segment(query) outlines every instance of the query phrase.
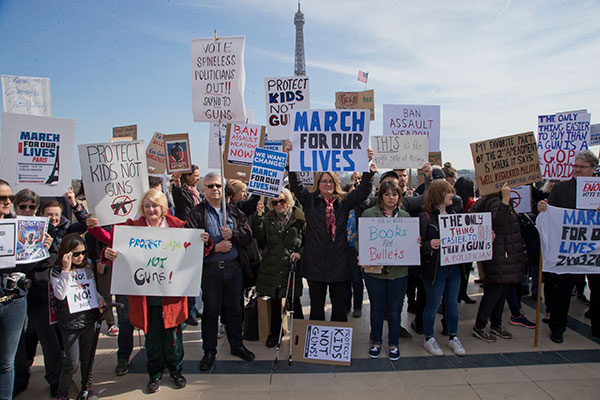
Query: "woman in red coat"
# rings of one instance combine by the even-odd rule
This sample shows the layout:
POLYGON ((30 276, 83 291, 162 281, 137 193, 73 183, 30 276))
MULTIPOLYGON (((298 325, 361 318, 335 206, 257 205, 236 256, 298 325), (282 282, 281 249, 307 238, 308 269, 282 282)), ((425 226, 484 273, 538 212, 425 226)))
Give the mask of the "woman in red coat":
MULTIPOLYGON (((129 319, 132 325, 144 331, 146 338, 145 346, 147 351, 149 380, 147 387, 148 392, 153 393, 159 390, 165 364, 169 370, 171 379, 177 389, 184 388, 187 382, 181 373, 183 361, 182 323, 187 319, 187 297, 134 296, 128 296, 129 304, 129 319)), ((143 195, 139 212, 143 216, 136 220, 128 219, 125 225, 172 228, 184 228, 185 222, 168 214, 168 205, 166 197, 160 190, 151 189, 143 195)), ((101 260, 109 266, 117 258, 117 253, 112 247, 114 229, 109 232, 97 226, 98 220, 91 217, 88 220, 88 231, 100 241, 107 244, 102 253, 101 260)), ((202 238, 205 243, 205 256, 210 251, 213 245, 209 238, 207 233, 203 233, 202 238)))

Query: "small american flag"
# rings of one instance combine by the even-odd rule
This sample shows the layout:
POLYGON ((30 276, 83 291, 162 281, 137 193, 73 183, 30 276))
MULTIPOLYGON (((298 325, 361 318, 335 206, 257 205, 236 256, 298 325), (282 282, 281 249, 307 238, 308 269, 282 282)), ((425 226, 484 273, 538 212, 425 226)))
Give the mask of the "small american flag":
POLYGON ((359 70, 358 73, 358 80, 366 84, 367 82, 368 76, 368 72, 365 72, 361 70, 359 70))

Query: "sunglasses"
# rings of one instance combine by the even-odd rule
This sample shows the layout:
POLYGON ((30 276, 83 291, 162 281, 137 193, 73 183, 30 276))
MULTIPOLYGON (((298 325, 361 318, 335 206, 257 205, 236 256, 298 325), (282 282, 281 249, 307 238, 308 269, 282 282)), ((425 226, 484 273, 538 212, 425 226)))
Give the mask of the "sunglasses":
POLYGON ((84 251, 76 252, 72 252, 72 255, 73 257, 77 257, 82 256, 86 254, 86 253, 85 249, 84 251))
POLYGON ((223 186, 220 184, 209 184, 205 186, 208 187, 206 188, 212 189, 216 187, 218 189, 219 189, 223 186))
POLYGON ((287 204, 287 200, 285 199, 279 199, 277 200, 272 200, 272 204, 275 208, 278 205, 283 205, 287 204))
POLYGON ((11 195, 10 196, 4 195, 2 196, 0 196, 0 202, 4 203, 8 201, 9 202, 14 202, 14 200, 15 196, 11 195))
POLYGON ((22 211, 29 209, 30 210, 35 210, 37 209, 37 205, 20 205, 19 204, 18 209, 22 211))

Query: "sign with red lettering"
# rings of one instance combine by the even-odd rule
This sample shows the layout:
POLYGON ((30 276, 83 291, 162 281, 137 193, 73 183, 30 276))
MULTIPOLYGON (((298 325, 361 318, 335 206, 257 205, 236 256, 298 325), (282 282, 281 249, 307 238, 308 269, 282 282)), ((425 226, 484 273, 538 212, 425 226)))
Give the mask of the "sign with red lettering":
POLYGON ((289 139, 290 124, 291 120, 290 113, 296 110, 310 108, 309 89, 309 78, 306 76, 294 76, 292 77, 265 78, 265 87, 267 127, 270 140, 285 139, 289 139))
POLYGON ((429 139, 429 152, 440 152, 440 105, 405 105, 383 104, 383 135, 426 135, 429 139))
POLYGON ((164 135, 158 132, 155 132, 146 150, 146 157, 147 161, 148 169, 150 173, 160 175, 164 173, 166 169, 166 161, 167 159, 165 151, 164 139, 164 135))
POLYGON ((577 177, 577 202, 576 204, 578 209, 585 209, 598 210, 600 207, 600 177, 577 177))
POLYGON ((492 222, 491 213, 487 212, 485 213, 477 213, 455 214, 439 215, 440 250, 441 266, 452 265, 488 260, 492 260, 492 222))
POLYGON ((239 179, 247 183, 249 182, 251 168, 254 157, 254 150, 258 147, 263 147, 265 138, 265 126, 250 124, 243 124, 233 123, 227 125, 227 131, 225 143, 224 158, 225 158, 224 169, 225 177, 231 179, 239 179))

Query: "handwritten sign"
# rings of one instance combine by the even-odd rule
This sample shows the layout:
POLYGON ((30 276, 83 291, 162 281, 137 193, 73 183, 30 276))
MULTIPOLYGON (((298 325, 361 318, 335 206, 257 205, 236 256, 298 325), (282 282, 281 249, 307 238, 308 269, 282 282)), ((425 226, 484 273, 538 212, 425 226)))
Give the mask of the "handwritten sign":
POLYGON ((511 199, 513 200, 513 204, 514 210, 518 213, 527 213, 532 212, 531 205, 531 192, 532 188, 528 185, 522 185, 511 189, 511 199))
POLYGON ((491 213, 469 213, 465 214, 459 214, 439 215, 439 223, 441 244, 440 247, 441 265, 451 265, 474 262, 492 259, 492 226, 491 213))
POLYGON ((154 228, 117 225, 114 231, 114 248, 118 253, 114 265, 111 283, 111 294, 158 296, 196 296, 200 291, 204 250, 204 244, 200 236, 203 230, 196 229, 154 228))
POLYGON ((540 181, 542 180, 537 149, 533 132, 524 133, 496 138, 470 144, 475 169, 477 185, 482 196, 500 191, 505 182, 512 187, 519 186, 540 181))
POLYGON ((429 151, 434 152, 440 151, 440 106, 434 105, 401 105, 383 104, 383 135, 426 135, 429 139, 429 151))
POLYGON ((577 198, 576 203, 578 209, 586 209, 597 210, 600 206, 600 177, 577 177, 577 198))
POLYGON ((271 198, 279 198, 284 177, 285 168, 287 161, 287 154, 283 152, 279 152, 258 148, 254 150, 254 156, 248 188, 248 192, 259 195, 271 198))
POLYGON ((588 149, 588 139, 591 115, 584 110, 577 111, 558 113, 554 115, 542 115, 538 117, 538 150, 540 162, 540 166, 544 179, 553 179, 566 180, 571 178, 573 174, 573 168, 576 154, 580 151, 588 149))
POLYGON ((194 121, 199 122, 224 122, 245 121, 244 89, 245 85, 244 54, 245 36, 231 36, 233 37, 205 38, 192 40, 191 52, 192 56, 192 102, 194 121))
POLYGON ((308 171, 306 172, 296 172, 300 181, 302 182, 303 186, 310 187, 314 186, 314 172, 310 172, 308 171))
POLYGON ((0 219, 0 269, 5 268, 14 268, 16 261, 16 249, 17 219, 4 219, 0 219))
POLYGON ((543 271, 561 274, 595 274, 600 273, 600 212, 589 210, 574 210, 548 206, 548 210, 539 214, 536 220, 536 225, 540 234, 543 260, 543 271))
POLYGON ((166 170, 167 158, 165 150, 164 135, 158 132, 155 132, 146 150, 146 156, 148 171, 152 173, 157 175, 164 174, 166 170))
POLYGON ((43 243, 48 226, 48 218, 44 217, 31 217, 19 216, 17 219, 16 254, 16 264, 25 264, 44 260, 50 256, 48 250, 44 247, 43 243))
POLYGON ((428 159, 428 137, 420 135, 413 136, 371 136, 371 146, 374 151, 373 162, 380 168, 421 168, 428 159))
MULTIPOLYGON (((429 152, 428 156, 428 160, 431 165, 443 166, 442 165, 442 155, 441 151, 439 152, 429 152)), ((422 185, 425 181, 425 176, 423 171, 420 167, 417 172, 417 185, 422 185)))
POLYGON ((98 295, 94 279, 93 278, 93 274, 88 274, 85 270, 79 269, 75 269, 70 275, 67 285, 66 294, 67 303, 71 314, 92 309, 98 308, 98 295))
POLYGON ((130 140, 137 140, 137 125, 133 124, 135 125, 122 126, 118 127, 113 127, 113 138, 130 138, 130 140))
POLYGON ((99 225, 110 225, 124 222, 128 219, 136 216, 140 201, 143 195, 148 189, 148 175, 143 141, 122 141, 118 142, 87 144, 79 145, 79 155, 83 181, 85 189, 88 208, 99 221, 99 225))
POLYGON ((388 265, 392 266, 407 265, 420 265, 420 256, 418 240, 419 232, 419 222, 418 218, 367 218, 361 217, 359 220, 359 255, 361 264, 368 265, 388 265))
POLYGON ((335 97, 335 105, 336 109, 366 109, 370 110, 370 119, 372 122, 375 118, 375 116, 374 89, 356 92, 336 92, 335 97))
POLYGON ((290 154, 290 171, 333 171, 337 172, 346 171, 368 171, 369 165, 368 155, 369 133, 369 110, 307 110, 305 111, 296 111, 293 115, 291 137, 293 148, 290 154))
POLYGON ((589 136, 589 146, 595 146, 600 145, 600 124, 592 124, 590 125, 589 136))
POLYGON ((9 113, 25 114, 50 117, 52 115, 50 83, 50 78, 27 77, 21 76, 1 75, 3 102, 3 111, 9 113))
POLYGON ((175 172, 191 172, 192 166, 190 149, 189 136, 186 132, 179 134, 167 134, 163 135, 164 145, 164 149, 167 159, 166 169, 168 174, 171 174, 175 172))
POLYGON ((294 361, 310 363, 338 365, 344 365, 349 366, 351 362, 352 338, 353 331, 352 324, 348 322, 335 322, 304 320, 294 320, 294 337, 291 341, 292 345, 292 356, 294 361))
POLYGON ((254 152, 256 148, 264 145, 265 127, 260 125, 244 124, 233 123, 228 125, 226 141, 226 157, 227 163, 244 166, 251 166, 254 158, 254 152))
POLYGON ((265 93, 267 124, 267 128, 271 139, 289 139, 290 113, 296 110, 306 109, 310 108, 309 87, 309 78, 306 76, 294 76, 291 77, 265 78, 265 93))

